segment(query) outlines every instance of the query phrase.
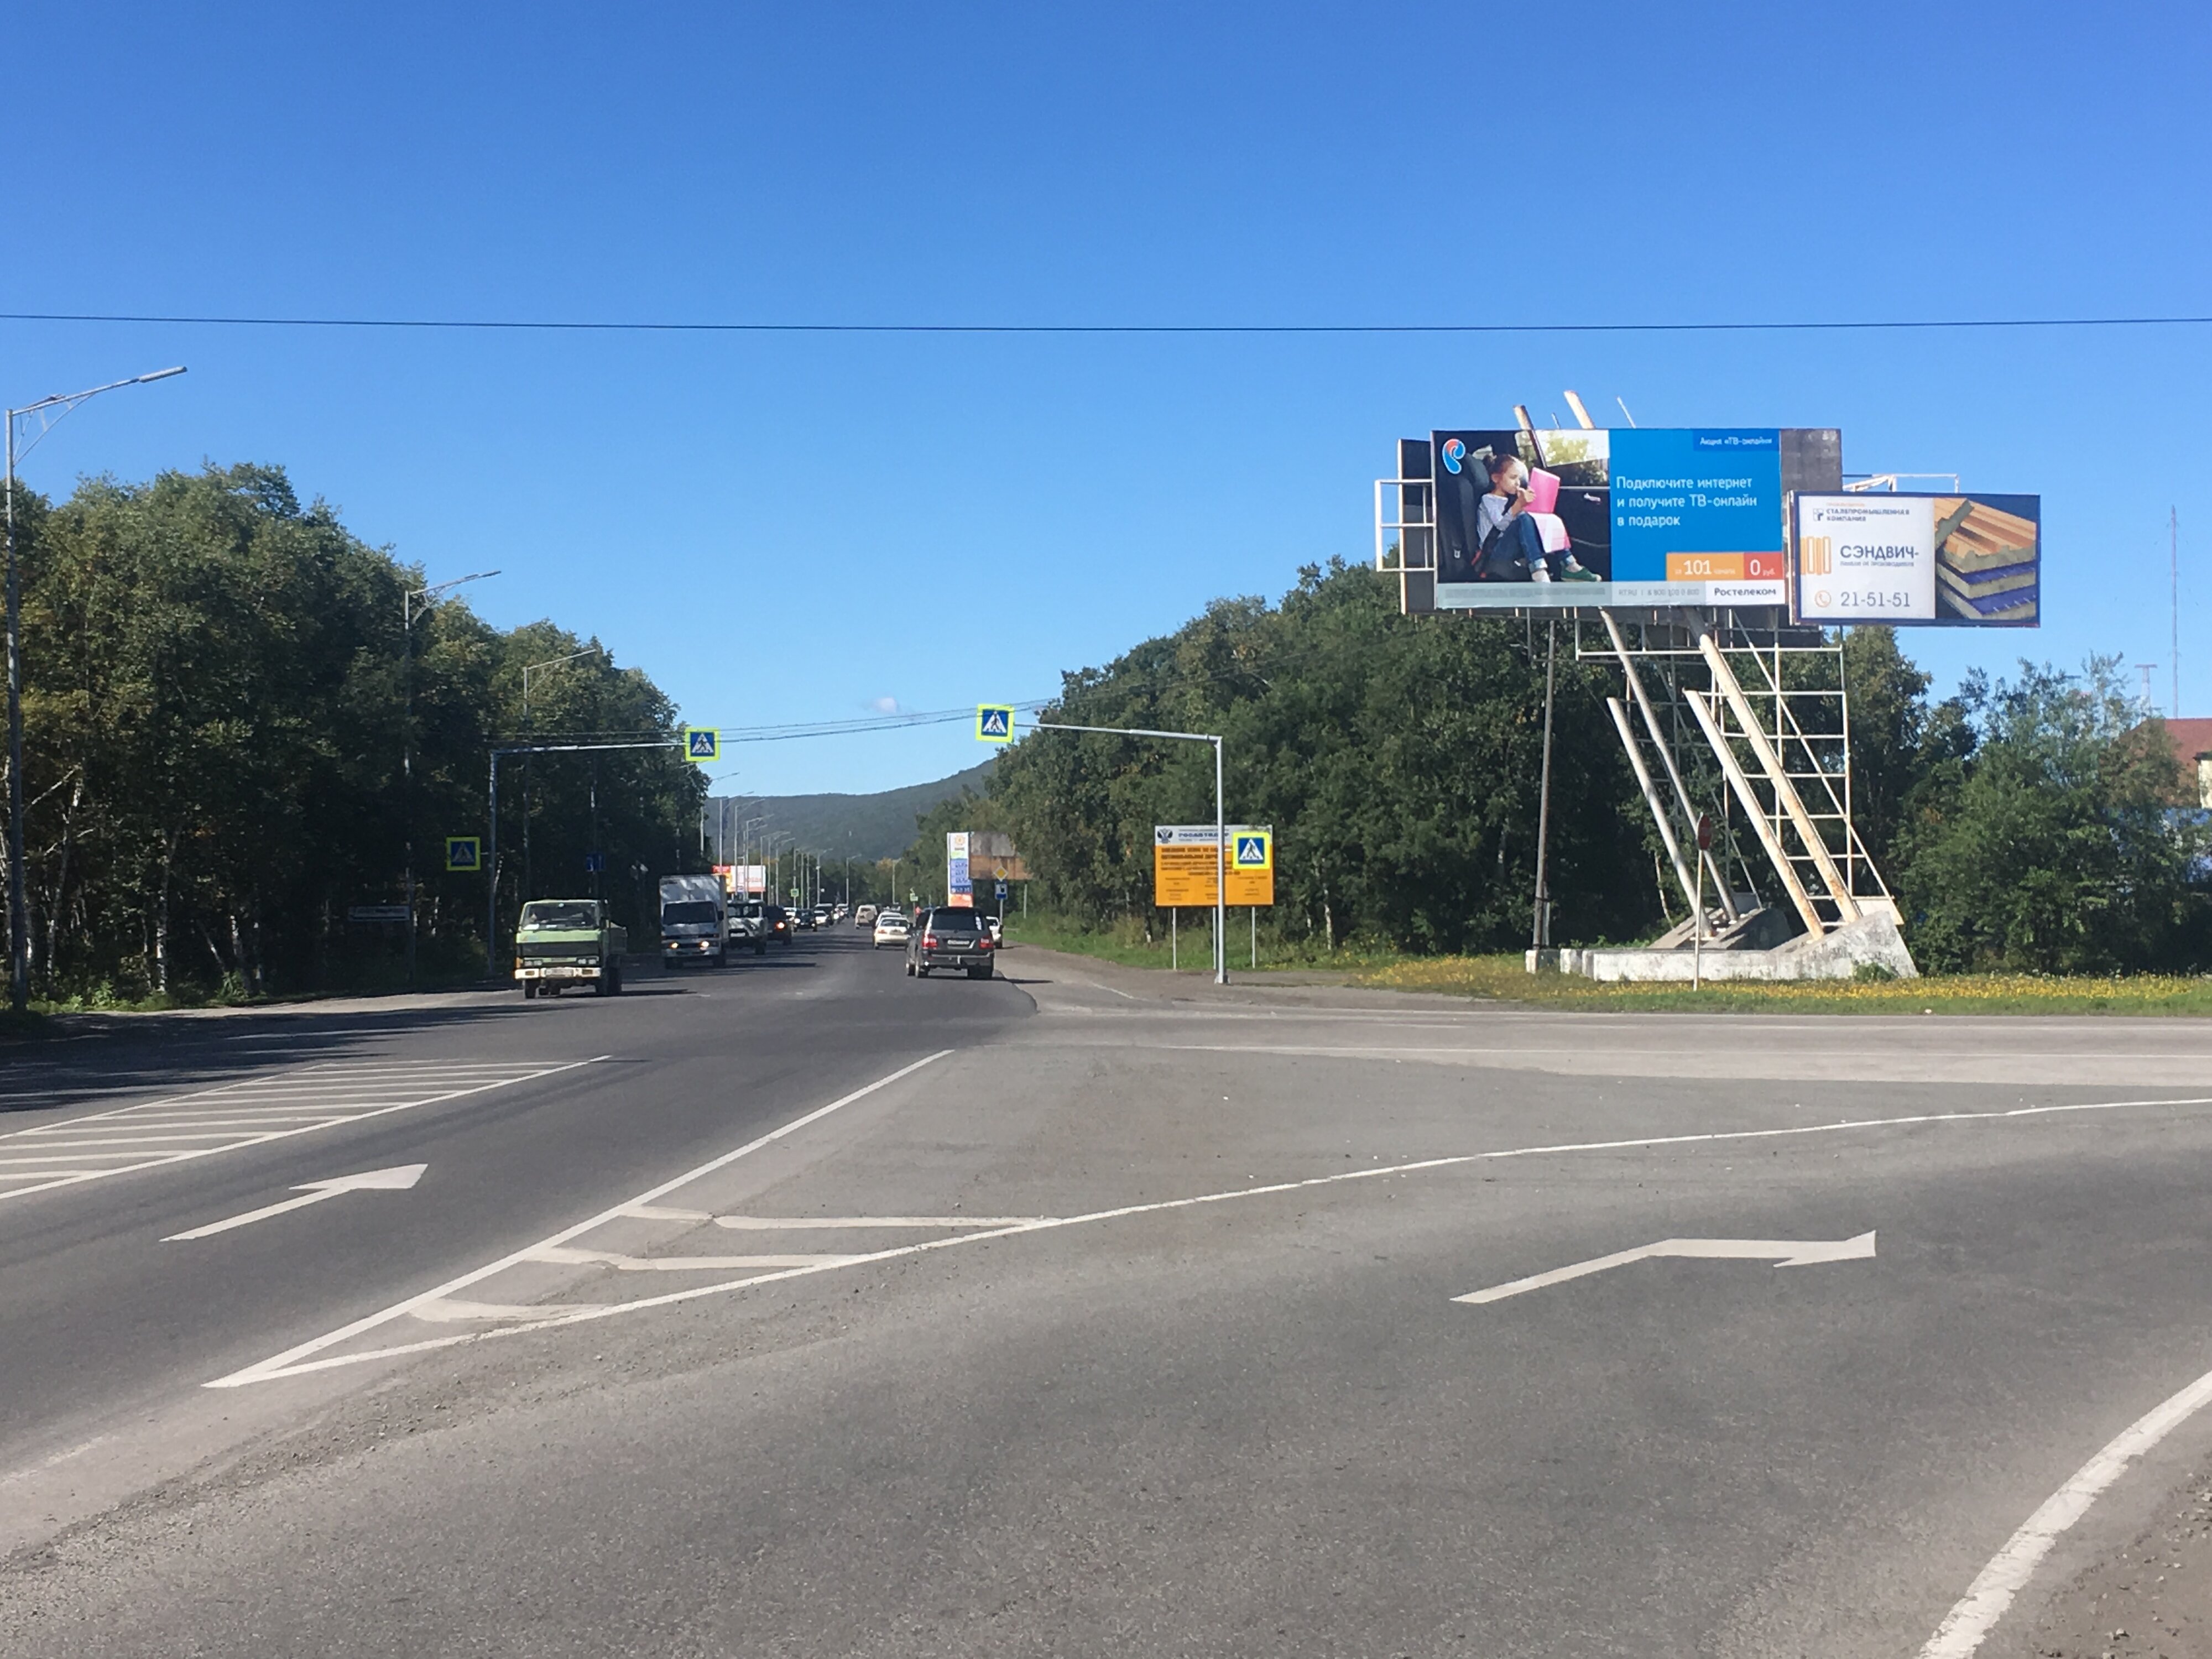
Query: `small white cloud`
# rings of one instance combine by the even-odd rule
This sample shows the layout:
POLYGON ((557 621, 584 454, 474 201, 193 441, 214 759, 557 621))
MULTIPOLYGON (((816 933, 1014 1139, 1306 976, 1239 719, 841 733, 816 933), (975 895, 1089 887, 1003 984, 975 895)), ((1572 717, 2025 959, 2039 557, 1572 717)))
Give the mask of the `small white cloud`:
POLYGON ((886 696, 874 699, 866 706, 876 714, 889 715, 902 712, 901 705, 895 697, 886 696))

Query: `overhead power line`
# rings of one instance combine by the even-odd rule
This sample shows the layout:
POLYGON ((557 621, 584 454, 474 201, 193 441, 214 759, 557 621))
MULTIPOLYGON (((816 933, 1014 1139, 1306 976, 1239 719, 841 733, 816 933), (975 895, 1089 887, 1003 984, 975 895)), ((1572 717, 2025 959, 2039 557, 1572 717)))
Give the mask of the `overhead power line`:
POLYGON ((0 312, 0 322, 137 325, 293 329, 606 333, 1111 336, 1297 336, 1665 334, 2048 330, 2193 326, 2212 324, 2212 315, 2166 315, 1736 321, 1558 322, 1184 323, 836 322, 577 319, 95 313, 0 312))

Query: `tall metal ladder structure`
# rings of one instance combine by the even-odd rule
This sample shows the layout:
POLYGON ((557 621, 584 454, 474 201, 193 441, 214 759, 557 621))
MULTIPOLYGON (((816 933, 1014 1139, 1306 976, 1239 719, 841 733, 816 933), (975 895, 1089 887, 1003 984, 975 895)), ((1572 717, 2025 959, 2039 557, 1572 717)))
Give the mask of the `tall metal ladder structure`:
MULTIPOLYGON (((1873 912, 1898 913, 1852 822, 1848 690, 1840 646, 1814 629, 1748 621, 1737 613, 1685 611, 1627 624, 1612 612, 1599 612, 1604 642, 1587 649, 1577 622, 1577 654, 1610 659, 1620 666, 1636 719, 1622 698, 1608 698, 1613 720, 1688 906, 1694 907, 1694 826, 1700 810, 1714 805, 1739 869, 1749 870, 1733 831, 1739 823, 1756 842, 1784 898, 1807 932, 1819 936, 1873 912), (1647 756, 1656 757, 1669 787, 1663 797, 1647 756)), ((1707 873, 1725 922, 1737 922, 1741 907, 1722 860, 1707 853, 1707 873)))

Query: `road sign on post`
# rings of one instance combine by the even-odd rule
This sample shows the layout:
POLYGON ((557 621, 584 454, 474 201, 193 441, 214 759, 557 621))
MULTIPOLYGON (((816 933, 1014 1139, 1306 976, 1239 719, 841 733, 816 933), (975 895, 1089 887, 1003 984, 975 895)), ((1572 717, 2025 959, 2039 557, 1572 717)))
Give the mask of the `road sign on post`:
POLYGON ((720 759, 720 728, 699 728, 686 726, 684 730, 684 757, 694 763, 702 764, 716 762, 720 759))
POLYGON ((1010 705, 981 704, 977 707, 975 737, 978 740, 995 744, 1006 744, 1013 740, 1015 722, 1015 708, 1010 705))
POLYGON ((448 872, 476 872, 483 868, 480 837, 471 836, 446 836, 446 867, 448 872))
MULTIPOLYGON (((1212 908, 1217 904, 1216 872, 1221 862, 1214 825, 1156 825, 1155 829, 1155 905, 1162 908, 1185 906, 1212 908)), ((1224 902, 1228 905, 1261 906, 1273 903, 1272 828, 1231 825, 1227 830, 1230 854, 1224 902)))

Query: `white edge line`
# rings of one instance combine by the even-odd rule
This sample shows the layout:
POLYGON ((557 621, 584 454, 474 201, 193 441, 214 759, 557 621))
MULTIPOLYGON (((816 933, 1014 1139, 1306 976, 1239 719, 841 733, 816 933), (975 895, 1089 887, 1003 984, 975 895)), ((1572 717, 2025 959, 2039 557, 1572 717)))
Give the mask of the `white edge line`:
MULTIPOLYGON (((1490 1161, 1537 1155, 1833 1133, 1852 1129, 1937 1122, 1991 1121, 2051 1113, 2111 1110, 2130 1107, 2212 1105, 2212 1097, 2164 1100, 2135 1100, 1972 1113, 1925 1115, 1769 1129, 1522 1148, 1455 1155, 1062 1217, 1046 1218, 852 1256, 836 1264, 787 1269, 605 1305, 556 1312, 536 1321, 317 1359, 307 1357, 529 1258, 532 1251, 572 1239, 846 1104, 857 1095, 821 1109, 748 1146, 554 1236, 333 1333, 202 1386, 213 1389, 236 1386, 585 1322, 746 1288, 1009 1237, 1226 1201, 1490 1161)), ((930 1062, 926 1059, 859 1092, 863 1095, 930 1062)))
POLYGON ((609 1054, 541 1070, 340 1117, 323 1119, 289 1129, 238 1138, 211 1147, 187 1149, 112 1170, 93 1171, 0 1193, 1 1200, 98 1179, 228 1152, 332 1127, 342 1127, 395 1112, 429 1106, 493 1090, 532 1081, 612 1058, 609 1054))
POLYGON ((2166 1436, 2212 1401, 2212 1372, 2208 1372, 2136 1421, 2100 1450, 2029 1517, 1978 1576, 1920 1650, 1919 1659, 1965 1659, 1975 1653, 2049 1551, 2133 1462, 2154 1448, 2166 1436))
MULTIPOLYGON (((356 1355, 301 1364, 315 1354, 532 1258, 536 1252, 565 1244, 570 1240, 623 1216, 635 1207, 648 1206, 675 1190, 740 1159, 954 1053, 950 1048, 927 1055, 832 1102, 795 1118, 745 1144, 553 1235, 324 1335, 202 1386, 225 1388, 355 1362, 356 1355)), ((477 1334, 469 1334, 459 1340, 472 1340, 477 1334)), ((648 1304, 665 1298, 647 1298, 648 1304)))

